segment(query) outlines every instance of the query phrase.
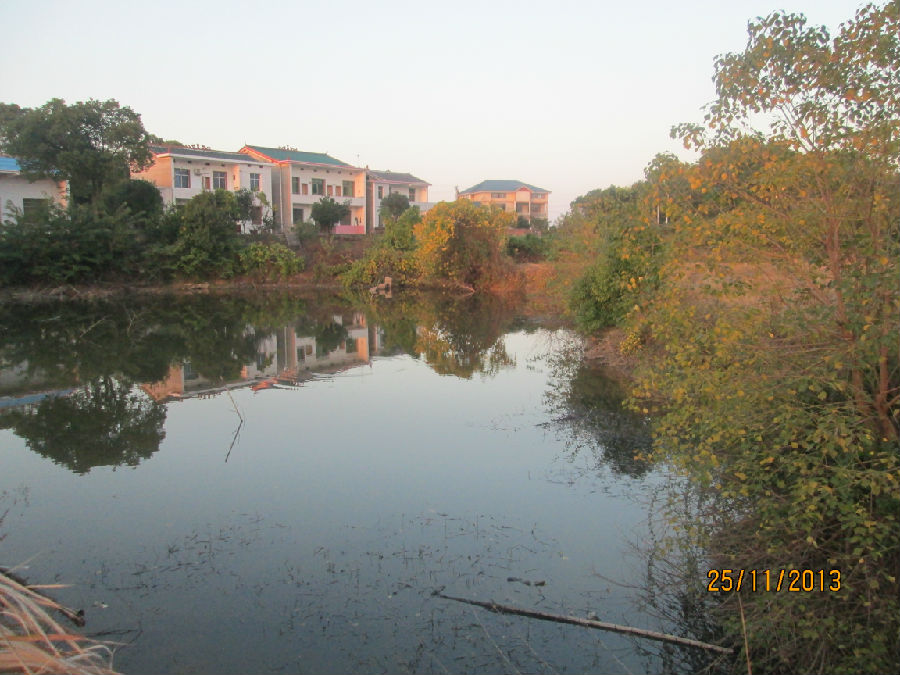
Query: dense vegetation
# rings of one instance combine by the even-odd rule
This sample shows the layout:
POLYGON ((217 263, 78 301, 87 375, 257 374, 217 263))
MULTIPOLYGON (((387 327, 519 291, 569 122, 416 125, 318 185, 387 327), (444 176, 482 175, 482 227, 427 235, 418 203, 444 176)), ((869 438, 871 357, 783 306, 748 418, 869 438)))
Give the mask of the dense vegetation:
POLYGON ((633 407, 654 417, 654 457, 672 463, 714 496, 688 527, 694 543, 704 544, 713 567, 740 570, 840 570, 841 586, 838 592, 753 592, 748 588, 719 595, 715 613, 740 655, 734 668, 784 672, 894 672, 900 664, 898 586, 900 571, 900 452, 900 364, 897 350, 900 262, 900 67, 900 24, 897 3, 865 7, 832 39, 825 29, 807 26, 803 17, 779 12, 750 24, 746 51, 720 57, 716 63, 717 100, 709 107, 704 125, 682 124, 672 131, 701 154, 693 164, 658 156, 638 185, 590 193, 574 204, 558 235, 571 243, 584 236, 594 257, 572 294, 573 309, 585 329, 619 326, 625 335, 619 349, 640 355, 633 407), (752 127, 759 119, 772 121, 766 130, 752 127))
POLYGON ((356 262, 343 277, 348 286, 373 285, 388 277, 398 284, 448 284, 474 289, 495 287, 511 277, 511 261, 505 252, 506 231, 516 223, 514 215, 498 209, 490 209, 465 200, 441 202, 422 216, 417 207, 412 207, 395 217, 386 212, 384 235, 367 252, 364 258, 356 262))

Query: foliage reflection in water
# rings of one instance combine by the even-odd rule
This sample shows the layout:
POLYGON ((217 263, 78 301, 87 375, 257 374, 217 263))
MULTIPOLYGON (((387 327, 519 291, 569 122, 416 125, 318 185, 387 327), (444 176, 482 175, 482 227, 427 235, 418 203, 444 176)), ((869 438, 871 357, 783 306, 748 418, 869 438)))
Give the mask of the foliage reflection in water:
POLYGON ((73 583, 60 599, 87 610, 89 631, 124 642, 116 662, 126 672, 340 671, 491 672, 657 671, 666 660, 660 649, 626 637, 493 614, 433 597, 435 591, 652 628, 679 629, 636 607, 646 570, 630 546, 648 536, 646 502, 662 482, 655 470, 632 459, 647 442, 646 422, 619 411, 616 383, 582 369, 573 337, 517 321, 514 306, 492 297, 460 299, 398 298, 360 306, 275 295, 264 298, 163 298, 135 303, 73 303, 2 307, 0 417, 4 466, 0 491, 9 494, 2 565, 30 560, 29 578, 73 583))

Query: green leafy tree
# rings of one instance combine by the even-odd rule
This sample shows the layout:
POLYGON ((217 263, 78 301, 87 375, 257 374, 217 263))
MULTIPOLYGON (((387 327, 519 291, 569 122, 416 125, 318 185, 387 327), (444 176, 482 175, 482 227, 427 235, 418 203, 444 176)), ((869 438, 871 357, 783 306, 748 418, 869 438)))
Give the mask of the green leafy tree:
POLYGON ((414 227, 423 219, 418 207, 410 207, 394 218, 385 223, 385 229, 383 241, 389 247, 399 251, 412 251, 415 247, 414 227))
POLYGON ((112 99, 105 101, 90 100, 68 105, 61 99, 53 99, 39 108, 22 108, 14 104, 0 104, 0 150, 17 158, 26 177, 33 178, 47 177, 69 181, 73 203, 80 204, 95 201, 101 194, 105 185, 129 178, 129 170, 139 170, 151 165, 152 159, 148 146, 149 138, 137 113, 112 99))
POLYGON ((234 273, 238 264, 238 254, 241 247, 238 232, 241 214, 239 205, 234 193, 224 190, 216 190, 201 193, 190 200, 177 215, 181 222, 177 239, 167 252, 174 270, 186 276, 195 278, 228 277, 234 273))
POLYGON ((111 213, 115 212, 122 207, 127 207, 132 215, 139 216, 149 221, 156 221, 162 216, 164 208, 162 197, 156 186, 148 181, 138 179, 121 181, 111 186, 103 193, 103 207, 106 212, 111 213))
POLYGON ((351 214, 349 202, 339 203, 330 197, 323 197, 320 201, 313 204, 311 211, 311 217, 323 231, 329 231, 333 229, 335 225, 351 214))
POLYGON ((380 205, 380 212, 384 220, 394 220, 398 218, 410 208, 410 201, 408 197, 400 193, 395 192, 390 194, 382 199, 380 205))

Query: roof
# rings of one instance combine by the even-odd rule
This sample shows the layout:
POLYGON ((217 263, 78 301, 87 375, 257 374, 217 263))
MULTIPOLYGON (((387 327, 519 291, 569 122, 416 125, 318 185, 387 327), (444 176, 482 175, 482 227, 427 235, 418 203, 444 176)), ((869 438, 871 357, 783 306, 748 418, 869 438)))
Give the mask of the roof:
POLYGON ((483 192, 512 192, 524 187, 534 192, 540 192, 549 193, 550 191, 516 180, 486 180, 459 193, 464 194, 483 192))
POLYGON ((150 149, 155 155, 168 154, 182 156, 217 159, 224 160, 247 162, 256 162, 258 161, 245 154, 239 153, 223 152, 207 149, 200 149, 174 145, 150 145, 150 149))
POLYGON ((20 166, 15 158, 11 157, 4 156, 0 156, 0 171, 5 172, 20 172, 21 170, 20 166))
POLYGON ((251 145, 246 145, 245 147, 275 161, 284 161, 315 164, 330 165, 342 167, 356 168, 340 160, 323 153, 309 152, 251 145))
POLYGON ((369 170, 369 173, 378 181, 408 184, 413 183, 425 185, 429 185, 431 184, 408 173, 401 173, 386 171, 369 170))

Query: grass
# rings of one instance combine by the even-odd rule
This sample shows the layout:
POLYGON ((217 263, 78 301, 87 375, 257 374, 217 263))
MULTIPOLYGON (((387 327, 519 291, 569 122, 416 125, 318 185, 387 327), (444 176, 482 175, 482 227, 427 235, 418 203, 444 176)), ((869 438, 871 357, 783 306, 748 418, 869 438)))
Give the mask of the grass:
POLYGON ((0 673, 69 673, 73 675, 115 675, 110 666, 112 654, 108 647, 66 630, 50 614, 57 611, 72 619, 79 618, 76 613, 42 594, 39 590, 60 587, 59 585, 43 586, 25 585, 0 570, 0 673))

